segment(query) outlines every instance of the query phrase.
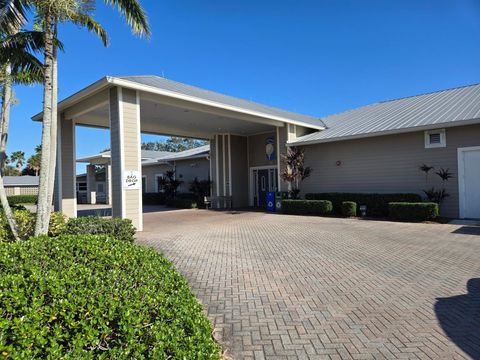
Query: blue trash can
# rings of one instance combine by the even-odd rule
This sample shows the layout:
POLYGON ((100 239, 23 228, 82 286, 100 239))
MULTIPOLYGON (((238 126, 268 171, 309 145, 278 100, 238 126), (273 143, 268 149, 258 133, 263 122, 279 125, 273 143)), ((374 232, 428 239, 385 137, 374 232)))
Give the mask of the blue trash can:
POLYGON ((271 213, 275 212, 275 192, 267 192, 266 197, 266 206, 267 212, 271 212, 271 213))

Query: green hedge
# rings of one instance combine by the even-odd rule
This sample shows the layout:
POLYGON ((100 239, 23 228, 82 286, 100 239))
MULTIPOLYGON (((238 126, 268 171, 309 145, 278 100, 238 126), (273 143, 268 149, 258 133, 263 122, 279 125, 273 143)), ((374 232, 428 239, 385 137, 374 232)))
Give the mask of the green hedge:
POLYGON ((437 218, 439 214, 439 207, 437 203, 427 202, 414 203, 391 202, 389 205, 389 216, 395 220, 414 221, 424 221, 433 220, 437 218))
POLYGON ((116 239, 131 242, 135 241, 135 235, 136 231, 130 219, 111 218, 107 218, 92 216, 86 216, 88 217, 71 218, 67 221, 60 233, 67 235, 76 235, 83 234, 100 235, 104 234, 113 236, 116 239))
POLYGON ((190 209, 197 208, 197 202, 195 199, 185 198, 177 198, 175 199, 170 199, 166 201, 166 205, 170 207, 185 209, 190 209))
POLYGON ((25 204, 36 204, 38 199, 37 195, 15 195, 11 196, 8 196, 7 198, 10 205, 25 204))
POLYGON ((219 347, 212 338, 212 326, 189 288, 188 283, 165 257, 153 250, 103 236, 84 235, 80 236, 41 237, 10 244, 0 244, 0 354, 6 358, 27 359, 220 359, 219 347))
POLYGON ((355 202, 349 201, 345 201, 343 202, 342 203, 342 215, 346 217, 355 217, 357 213, 357 205, 355 202))
POLYGON ((282 212, 286 214, 301 215, 329 215, 332 211, 332 202, 325 200, 282 200, 282 212))
POLYGON ((165 205, 165 195, 162 193, 143 193, 142 196, 144 205, 165 205))
POLYGON ((310 193, 305 195, 305 198, 311 200, 328 200, 332 202, 333 206, 333 212, 338 215, 342 215, 342 202, 347 201, 356 202, 359 206, 363 205, 367 205, 367 216, 378 217, 387 217, 389 212, 388 209, 388 204, 391 202, 421 202, 422 200, 421 196, 417 194, 405 193, 406 194, 392 193, 388 194, 368 193, 310 193))

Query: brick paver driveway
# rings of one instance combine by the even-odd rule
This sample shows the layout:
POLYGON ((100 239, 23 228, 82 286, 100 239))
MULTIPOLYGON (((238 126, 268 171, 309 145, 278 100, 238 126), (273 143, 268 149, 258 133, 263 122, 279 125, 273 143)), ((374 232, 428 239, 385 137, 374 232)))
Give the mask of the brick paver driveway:
POLYGON ((462 226, 397 223, 328 218, 300 217, 251 213, 230 214, 198 209, 145 214, 145 231, 139 235, 139 242, 164 252, 187 278, 193 290, 205 307, 216 329, 216 336, 229 355, 236 359, 327 359, 418 358, 423 359, 454 358, 480 358, 480 232, 462 226))

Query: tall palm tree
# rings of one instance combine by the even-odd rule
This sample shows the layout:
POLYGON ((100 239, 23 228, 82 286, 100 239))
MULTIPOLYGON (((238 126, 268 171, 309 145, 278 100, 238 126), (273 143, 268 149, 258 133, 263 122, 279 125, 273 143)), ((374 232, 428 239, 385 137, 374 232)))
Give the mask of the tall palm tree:
MULTIPOLYGON (((39 195, 37 209, 37 217, 35 235, 47 234, 53 195, 57 145, 57 96, 58 92, 57 85, 57 47, 54 40, 58 38, 58 23, 72 23, 85 28, 94 33, 101 39, 104 45, 108 46, 108 36, 102 26, 93 19, 92 15, 95 9, 96 1, 92 0, 24 0, 26 4, 31 4, 35 7, 37 18, 42 25, 45 35, 44 62, 44 96, 42 138, 42 154, 40 172, 39 195)), ((146 15, 138 0, 104 0, 106 5, 115 6, 125 18, 135 34, 142 36, 148 36, 150 32, 146 15)))
MULTIPOLYGON (((0 124, 0 169, 3 169, 7 158, 6 154, 10 117, 10 110, 12 99, 12 85, 17 84, 31 84, 41 82, 43 69, 41 62, 31 53, 41 50, 43 41, 43 34, 36 31, 20 31, 13 27, 7 27, 11 32, 0 31, 1 44, 0 45, 0 79, 2 88, 1 95, 2 100, 0 124)), ((0 201, 15 240, 19 240, 17 226, 7 199, 6 193, 3 182, 3 173, 0 172, 0 201)), ((24 152, 16 152, 14 158, 17 163, 17 167, 24 162, 24 152)))

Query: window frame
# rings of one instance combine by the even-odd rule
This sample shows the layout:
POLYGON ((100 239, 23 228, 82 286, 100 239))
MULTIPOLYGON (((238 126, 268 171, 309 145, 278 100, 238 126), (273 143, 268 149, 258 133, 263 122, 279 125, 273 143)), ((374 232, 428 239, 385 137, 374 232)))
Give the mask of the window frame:
POLYGON ((424 132, 424 144, 426 149, 433 148, 445 148, 446 146, 446 133, 445 129, 436 129, 432 130, 428 130, 424 132), (430 140, 430 136, 434 134, 439 134, 440 136, 440 142, 438 143, 431 143, 430 140))

